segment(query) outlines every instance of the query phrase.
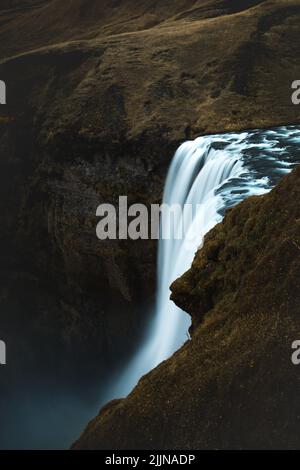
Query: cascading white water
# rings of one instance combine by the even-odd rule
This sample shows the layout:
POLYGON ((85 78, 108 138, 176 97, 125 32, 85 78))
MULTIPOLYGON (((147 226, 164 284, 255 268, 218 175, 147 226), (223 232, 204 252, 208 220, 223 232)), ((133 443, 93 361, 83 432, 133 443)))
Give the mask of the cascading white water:
POLYGON ((188 232, 183 240, 161 240, 159 250, 159 272, 157 305, 147 335, 140 348, 119 377, 114 377, 109 387, 105 379, 100 390, 94 391, 100 395, 99 401, 91 397, 91 382, 87 388, 85 381, 82 387, 74 386, 65 390, 63 384, 49 391, 49 384, 42 383, 32 389, 32 383, 27 387, 22 387, 21 394, 16 393, 8 398, 10 403, 0 403, 1 423, 3 430, 1 442, 24 448, 65 448, 72 443, 82 430, 84 424, 95 416, 101 406, 113 398, 125 396, 136 384, 139 378, 171 354, 186 341, 190 318, 169 302, 169 285, 191 264, 195 251, 201 243, 204 235, 213 225, 221 220, 226 210, 252 194, 258 194, 269 191, 295 165, 300 163, 300 129, 294 126, 270 129, 200 138, 182 145, 174 157, 167 180, 164 197, 165 201, 202 203, 190 227, 194 227, 195 239, 189 237, 188 232), (49 424, 45 430, 45 420, 49 424))
MULTIPOLYGON (((161 362, 178 349, 187 338, 187 333, 190 323, 190 317, 182 312, 174 303, 169 301, 169 285, 191 266, 195 253, 200 246, 204 236, 222 218, 218 212, 221 204, 221 198, 215 194, 215 190, 223 183, 229 179, 238 176, 242 170, 242 163, 237 159, 233 159, 231 154, 225 151, 216 151, 211 148, 212 138, 200 138, 195 141, 183 144, 175 155, 167 180, 163 203, 170 206, 178 204, 182 207, 190 204, 195 210, 189 226, 185 226, 184 237, 178 240, 173 238, 165 240, 161 239, 159 249, 157 319, 156 347, 154 360, 154 364, 161 362)), ((162 219, 162 232, 164 223, 170 223, 162 219)), ((177 220, 177 224, 183 224, 183 220, 177 220)))
MULTIPOLYGON (((298 128, 292 126, 279 128, 275 130, 257 131, 201 137, 181 145, 174 157, 169 171, 165 187, 163 203, 170 207, 175 204, 190 205, 195 209, 182 238, 160 239, 159 246, 157 303, 155 315, 146 340, 141 348, 118 380, 108 392, 106 400, 128 394, 136 384, 140 377, 174 353, 188 338, 188 331, 190 324, 190 317, 178 308, 170 299, 170 285, 191 266, 195 253, 200 246, 206 233, 222 220, 225 210, 251 195, 258 195, 269 191, 282 175, 290 171, 295 164, 295 160, 289 158, 288 144, 300 143, 300 132, 298 128)), ((174 230, 182 222, 183 212, 174 220, 174 230)), ((170 223, 162 218, 161 225, 162 233, 165 225, 170 223)))

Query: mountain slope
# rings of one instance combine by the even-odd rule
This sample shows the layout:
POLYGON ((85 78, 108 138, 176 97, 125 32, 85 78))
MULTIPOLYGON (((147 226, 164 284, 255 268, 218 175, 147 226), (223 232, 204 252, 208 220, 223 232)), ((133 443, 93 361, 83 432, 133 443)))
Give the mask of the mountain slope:
POLYGON ((159 26, 166 22, 174 23, 180 26, 181 19, 185 22, 204 19, 245 10, 264 2, 260 0, 244 0, 242 7, 238 1, 218 0, 167 0, 163 2, 156 0, 68 0, 62 2, 58 0, 17 0, 13 2, 5 2, 0 8, 0 14, 12 15, 12 21, 4 27, 0 35, 0 40, 3 36, 7 43, 0 48, 4 55, 15 52, 20 52, 52 44, 54 39, 56 43, 79 39, 94 39, 100 37, 144 30, 159 26))

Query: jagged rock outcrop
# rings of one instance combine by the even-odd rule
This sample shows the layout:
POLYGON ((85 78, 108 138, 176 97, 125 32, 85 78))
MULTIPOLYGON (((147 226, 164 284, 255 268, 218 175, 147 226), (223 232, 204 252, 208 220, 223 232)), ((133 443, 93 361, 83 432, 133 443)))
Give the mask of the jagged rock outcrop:
POLYGON ((299 293, 300 265, 300 170, 298 167, 268 195, 250 198, 229 212, 223 221, 206 236, 204 246, 197 254, 190 270, 172 285, 172 298, 181 307, 191 314, 193 321, 192 339, 171 358, 143 378, 128 398, 108 404, 89 425, 79 440, 74 445, 74 449, 263 449, 299 448, 300 386, 300 367, 292 364, 292 343, 300 337, 299 293))

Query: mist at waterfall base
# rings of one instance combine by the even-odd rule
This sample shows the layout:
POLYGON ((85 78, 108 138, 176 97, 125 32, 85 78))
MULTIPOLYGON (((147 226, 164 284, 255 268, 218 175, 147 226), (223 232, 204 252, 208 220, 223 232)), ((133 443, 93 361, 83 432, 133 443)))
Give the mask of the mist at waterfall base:
POLYGON ((259 130, 202 137, 190 142, 185 142, 177 151, 172 161, 165 186, 164 203, 171 204, 175 203, 198 205, 185 237, 181 240, 160 240, 159 245, 157 301, 152 313, 152 319, 141 341, 140 348, 124 368, 112 377, 108 372, 90 380, 85 377, 81 382, 74 384, 55 383, 50 377, 43 380, 39 377, 28 379, 27 383, 21 383, 16 392, 0 396, 0 449, 59 449, 68 448, 80 434, 89 420, 93 418, 104 404, 112 399, 126 396, 134 387, 142 376, 171 355, 189 338, 188 331, 190 324, 190 317, 175 306, 169 299, 171 283, 189 268, 205 234, 222 219, 227 209, 249 196, 267 193, 286 174, 292 170, 296 164, 300 163, 300 128, 289 126, 268 130, 259 130), (197 236, 191 237, 191 232, 197 236))

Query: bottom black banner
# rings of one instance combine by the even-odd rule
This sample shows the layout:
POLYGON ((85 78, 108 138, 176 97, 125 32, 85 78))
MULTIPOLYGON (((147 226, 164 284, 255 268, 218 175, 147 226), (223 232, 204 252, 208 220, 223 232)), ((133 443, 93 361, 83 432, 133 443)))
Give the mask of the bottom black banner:
POLYGON ((51 467, 58 464, 62 464, 87 465, 91 460, 91 463, 109 468, 113 467, 137 469, 144 468, 173 468, 185 466, 191 467, 196 465, 200 466, 217 464, 218 466, 227 464, 248 465, 262 464, 264 459, 270 464, 276 460, 276 465, 282 464, 287 465, 287 458, 294 453, 299 451, 241 451, 201 451, 196 451, 0 451, 0 460, 1 464, 7 463, 23 465, 27 463, 51 467))

